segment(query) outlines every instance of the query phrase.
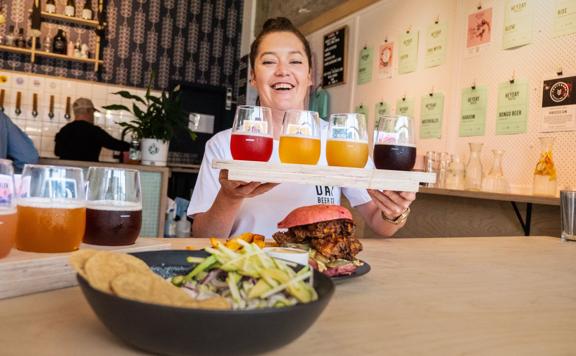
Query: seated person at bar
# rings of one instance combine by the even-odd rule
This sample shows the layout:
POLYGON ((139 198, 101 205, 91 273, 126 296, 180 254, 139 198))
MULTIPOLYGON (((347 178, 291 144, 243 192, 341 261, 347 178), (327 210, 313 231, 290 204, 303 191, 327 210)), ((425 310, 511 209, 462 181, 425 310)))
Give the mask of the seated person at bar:
POLYGON ((55 138, 55 155, 64 160, 93 161, 98 161, 102 147, 117 151, 127 151, 130 147, 129 143, 114 138, 99 126, 94 125, 94 112, 98 111, 94 106, 91 100, 86 98, 79 98, 72 104, 75 120, 61 128, 55 138))
POLYGON ((13 123, 9 117, 2 112, 0 112, 0 158, 7 158, 13 161, 16 173, 20 173, 25 163, 26 164, 32 164, 37 162, 39 157, 38 153, 31 139, 17 126, 13 123))
MULTIPOLYGON (((297 207, 322 203, 339 204, 342 192, 370 227, 380 236, 390 236, 403 226, 409 211, 409 206, 415 198, 415 193, 358 189, 282 183, 278 184, 228 180, 228 171, 210 168, 212 160, 231 160, 230 143, 231 129, 218 133, 208 141, 198 177, 187 213, 193 220, 193 237, 225 237, 237 235, 244 232, 252 232, 271 237, 277 230, 276 224, 297 207)), ((253 70, 250 82, 257 89, 262 106, 271 108, 274 127, 274 146, 272 161, 278 154, 279 136, 284 113, 288 109, 304 109, 304 103, 311 81, 311 50, 308 42, 298 29, 286 18, 269 19, 251 46, 250 59, 253 70)))

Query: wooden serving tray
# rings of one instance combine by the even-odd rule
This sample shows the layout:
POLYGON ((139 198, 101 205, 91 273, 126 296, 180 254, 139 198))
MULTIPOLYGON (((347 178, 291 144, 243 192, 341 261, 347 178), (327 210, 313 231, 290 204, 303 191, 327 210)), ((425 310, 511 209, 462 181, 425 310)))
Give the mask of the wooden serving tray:
POLYGON ((278 164, 263 162, 239 161, 228 161, 216 160, 212 162, 212 167, 218 169, 225 169, 229 171, 228 178, 232 180, 280 183, 292 183, 322 185, 371 189, 418 192, 420 183, 436 183, 436 173, 412 171, 402 171, 356 168, 305 165, 293 164, 278 164))
MULTIPOLYGON (((26 252, 13 249, 8 256, 0 260, 0 299, 73 286, 77 284, 75 272, 69 264, 68 259, 71 253, 40 253, 26 252)), ((120 252, 137 252, 169 249, 172 244, 153 238, 138 238, 134 245, 124 246, 101 246, 82 244, 80 249, 87 249, 87 248, 120 252)))

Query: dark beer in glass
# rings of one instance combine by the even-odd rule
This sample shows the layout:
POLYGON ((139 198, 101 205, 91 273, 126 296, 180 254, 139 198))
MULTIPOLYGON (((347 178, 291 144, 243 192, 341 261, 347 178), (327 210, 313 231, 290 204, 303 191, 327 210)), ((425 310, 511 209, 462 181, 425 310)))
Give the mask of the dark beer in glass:
POLYGON ((83 242, 90 244, 114 246, 134 244, 139 235, 142 222, 142 210, 140 176, 138 170, 101 167, 90 167, 87 176, 88 183, 86 191, 86 225, 83 242))
POLYGON ((376 169, 399 170, 408 171, 413 169, 416 159, 416 146, 414 141, 413 122, 409 116, 386 115, 381 117, 377 125, 375 132, 373 158, 376 169))
POLYGON ((86 210, 86 228, 84 236, 84 242, 89 244, 114 246, 121 245, 129 245, 134 243, 139 235, 141 227, 142 217, 142 207, 138 204, 123 204, 121 205, 116 202, 112 202, 108 204, 101 202, 94 204, 88 203, 86 210))
POLYGON ((383 144, 375 144, 373 153, 374 159, 374 163, 377 169, 397 170, 410 171, 414 166, 416 158, 416 147, 414 146, 393 145, 383 144))

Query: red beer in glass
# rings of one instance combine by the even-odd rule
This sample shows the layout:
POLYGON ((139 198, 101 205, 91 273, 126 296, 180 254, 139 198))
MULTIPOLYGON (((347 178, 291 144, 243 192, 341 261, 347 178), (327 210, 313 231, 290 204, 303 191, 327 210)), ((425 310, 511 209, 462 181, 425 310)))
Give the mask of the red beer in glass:
POLYGON ((270 108, 257 106, 242 105, 237 108, 231 135, 230 148, 233 159, 237 160, 258 161, 266 162, 270 159, 273 148, 272 123, 271 112, 270 108))

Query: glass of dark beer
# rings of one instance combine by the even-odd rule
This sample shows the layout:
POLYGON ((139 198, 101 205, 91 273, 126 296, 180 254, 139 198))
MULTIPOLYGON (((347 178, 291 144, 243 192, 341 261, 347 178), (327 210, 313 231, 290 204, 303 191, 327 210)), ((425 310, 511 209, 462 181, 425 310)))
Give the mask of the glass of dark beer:
POLYGON ((373 156, 374 163, 377 169, 398 170, 407 171, 412 170, 415 164, 416 156, 416 147, 414 139, 413 126, 413 119, 407 116, 388 115, 381 118, 376 129, 376 135, 373 156))
POLYGON ((142 211, 141 188, 139 171, 135 170, 104 167, 90 167, 87 176, 86 203, 86 227, 83 241, 88 244, 116 246, 133 244, 139 236, 142 219, 142 211))

